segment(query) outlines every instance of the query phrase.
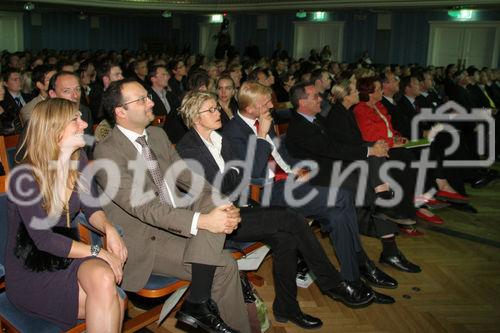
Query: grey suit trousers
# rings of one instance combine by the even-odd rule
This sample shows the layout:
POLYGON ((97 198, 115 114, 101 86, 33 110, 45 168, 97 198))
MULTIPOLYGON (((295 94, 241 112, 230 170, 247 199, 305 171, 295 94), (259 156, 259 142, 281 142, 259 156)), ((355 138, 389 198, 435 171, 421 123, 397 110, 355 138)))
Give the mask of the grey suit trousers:
POLYGON ((215 273, 212 289, 212 298, 218 305, 222 319, 230 326, 241 332, 249 333, 250 329, 248 315, 242 294, 241 285, 237 264, 229 251, 214 251, 211 245, 219 235, 214 235, 207 231, 199 230, 197 235, 189 239, 177 236, 166 232, 162 233, 162 238, 168 238, 168 242, 163 239, 161 243, 155 246, 156 251, 153 269, 153 274, 173 276, 186 280, 191 280, 191 263, 195 262, 217 266, 215 273), (199 251, 202 247, 206 251, 199 251))

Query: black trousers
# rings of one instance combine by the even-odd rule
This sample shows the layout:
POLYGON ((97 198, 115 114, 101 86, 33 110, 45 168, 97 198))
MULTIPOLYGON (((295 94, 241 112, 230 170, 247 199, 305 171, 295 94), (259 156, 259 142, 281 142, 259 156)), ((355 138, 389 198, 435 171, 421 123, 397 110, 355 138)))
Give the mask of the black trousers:
POLYGON ((302 215, 288 209, 280 208, 247 207, 239 209, 242 220, 237 230, 227 238, 236 241, 260 241, 270 246, 273 252, 273 273, 275 289, 275 300, 272 308, 276 314, 293 315, 300 313, 300 308, 296 299, 297 295, 296 277, 297 271, 297 252, 301 253, 308 266, 315 276, 318 287, 323 291, 331 289, 341 281, 342 277, 329 260, 320 244, 302 215))
POLYGON ((407 148, 391 148, 389 151, 389 161, 399 161, 404 163, 404 168, 402 169, 393 168, 389 169, 389 175, 402 187, 403 195, 402 200, 394 206, 394 210, 409 218, 415 218, 416 210, 414 204, 415 190, 416 174, 416 170, 410 167, 413 159, 413 155, 407 148))
POLYGON ((351 281, 355 281, 359 279, 359 267, 358 256, 362 250, 362 246, 359 237, 359 233, 354 202, 353 193, 342 188, 336 189, 320 186, 313 186, 306 182, 292 190, 285 189, 285 181, 278 181, 264 188, 263 202, 266 202, 266 192, 270 191, 270 201, 272 206, 285 207, 289 207, 307 217, 313 218, 319 221, 322 225, 322 230, 328 233, 335 250, 340 263, 341 273, 344 279, 351 281), (312 199, 301 202, 292 203, 285 197, 292 195, 296 199, 304 198, 311 193, 316 193, 312 199), (335 201, 331 197, 330 190, 337 190, 335 201))

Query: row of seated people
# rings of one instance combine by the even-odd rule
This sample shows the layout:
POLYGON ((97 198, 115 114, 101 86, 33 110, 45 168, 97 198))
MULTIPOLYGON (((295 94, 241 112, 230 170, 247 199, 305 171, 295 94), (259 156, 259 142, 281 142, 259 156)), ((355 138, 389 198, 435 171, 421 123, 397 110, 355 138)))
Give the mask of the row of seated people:
MULTIPOLYGON (((256 148, 259 153, 254 154, 253 168, 251 174, 256 177, 269 177, 275 180, 271 193, 270 202, 273 206, 289 207, 289 203, 284 195, 284 178, 280 178, 277 166, 272 170, 267 167, 269 156, 275 154, 273 158, 276 164, 289 175, 296 172, 289 167, 293 160, 289 156, 283 157, 274 147, 269 135, 271 120, 269 111, 272 107, 272 91, 261 84, 248 82, 241 88, 238 97, 240 111, 227 124, 224 130, 223 138, 227 138, 229 143, 225 144, 215 131, 221 127, 219 108, 215 100, 211 95, 200 93, 186 96, 180 111, 186 125, 192 128, 188 134, 184 136, 178 146, 181 156, 186 157, 196 158, 205 165, 210 165, 209 161, 202 160, 210 155, 201 153, 200 139, 212 157, 211 165, 215 161, 217 168, 209 169, 212 174, 224 169, 224 161, 223 156, 230 156, 230 160, 236 159, 247 160, 245 154, 249 139, 241 136, 256 135, 261 139, 256 141, 256 148), (206 116, 206 122, 202 124, 202 117, 206 116), (259 119, 257 128, 255 121, 259 119), (197 148, 199 153, 193 153, 197 148), (197 142, 198 147, 192 146, 197 142), (236 153, 230 151, 235 149, 236 153)), ((365 285, 358 281, 361 275, 367 280, 376 285, 389 286, 393 287, 397 285, 395 281, 375 267, 363 251, 358 238, 353 195, 347 190, 339 189, 335 200, 329 205, 325 198, 329 198, 329 192, 328 185, 314 184, 314 180, 309 180, 307 175, 297 172, 297 180, 304 183, 298 189, 297 195, 308 193, 314 188, 320 193, 317 202, 310 203, 300 206, 291 206, 297 212, 320 219, 324 230, 329 232, 332 242, 336 249, 341 266, 341 273, 334 280, 333 275, 326 279, 329 283, 335 281, 333 289, 323 286, 322 290, 333 298, 342 300, 349 305, 367 304, 373 299, 378 302, 392 302, 391 298, 372 291, 365 285), (338 222, 343 221, 344 225, 338 222)), ((110 110, 114 115, 117 125, 124 124, 123 129, 116 125, 112 133, 119 133, 117 129, 126 134, 126 129, 143 133, 154 115, 152 111, 153 103, 147 96, 147 91, 141 86, 134 82, 121 81, 116 84, 112 84, 112 88, 105 94, 104 103, 106 111, 110 110)), ((283 293, 277 293, 274 310, 277 319, 285 320, 289 319, 304 327, 317 327, 321 323, 318 319, 306 315, 301 312, 295 299, 287 301, 285 295, 289 295, 290 291, 286 288, 296 289, 292 282, 293 288, 288 283, 283 293), (284 309, 289 307, 294 308, 292 315, 284 309), (282 295, 285 300, 280 300, 282 295)), ((293 89, 292 100, 298 114, 311 116, 320 112, 321 99, 313 84, 301 84, 293 89)), ((389 237, 382 237, 384 249, 380 260, 403 270, 416 272, 421 269, 407 261, 395 245, 393 234, 389 237)), ((356 155, 360 157, 384 157, 387 153, 387 149, 394 144, 390 137, 386 137, 385 143, 375 143, 374 147, 364 147, 364 154, 356 155)), ((228 174, 230 180, 225 180, 221 189, 223 193, 232 192, 238 183, 238 176, 243 170, 232 169, 234 172, 228 174)), ((154 185, 158 187, 157 191, 160 203, 175 206, 175 202, 162 185, 157 185, 152 176, 154 185)), ((297 124, 292 118, 286 143, 288 150, 300 149, 300 145, 293 144, 294 130, 297 124)), ((113 134, 96 147, 96 156, 109 157, 112 153, 112 149, 105 149, 106 143, 112 141, 113 134)), ((76 125, 69 126, 68 136, 81 133, 87 126, 86 122, 73 119, 76 125)), ((193 295, 192 303, 186 302, 186 316, 182 317, 182 308, 180 317, 186 319, 196 307, 189 305, 202 303, 193 295)), ((291 231, 294 227, 278 225, 272 230, 267 230, 269 235, 275 235, 277 230, 285 229, 292 234, 297 234, 297 230, 291 231)), ((237 213, 247 221, 252 220, 251 216, 262 216, 263 212, 254 209, 251 213, 237 213)), ((123 217, 120 213, 123 206, 117 205, 119 209, 111 204, 112 208, 107 207, 110 216, 123 217)), ((380 85, 373 79, 372 86, 368 90, 368 95, 380 94, 380 85)), ((145 160, 155 157, 151 148, 145 148, 144 143, 138 143, 142 147, 145 160)), ((137 209, 130 231, 137 226, 137 220, 145 219, 144 213, 137 209)), ((345 93, 350 89, 355 92, 347 94, 357 97, 352 84, 344 85, 345 93)), ((120 200, 127 200, 130 196, 132 187, 130 187, 120 200)), ((301 129, 296 132, 302 141, 307 137, 301 129)), ((213 273, 207 272, 203 266, 199 274, 205 277, 213 273)), ((152 133, 162 136, 164 141, 168 143, 164 134, 151 129, 152 133)), ((107 190, 106 184, 110 181, 109 175, 102 180, 103 186, 107 190)), ((83 144, 81 140, 76 143, 71 141, 71 149, 83 144)), ((171 226, 166 229, 172 232, 182 233, 182 230, 175 229, 171 226)), ((163 148, 159 147, 157 153, 170 149, 166 144, 163 148)), ((124 152, 116 146, 114 150, 119 156, 124 152)), ((308 262, 314 271, 319 270, 313 263, 308 262)), ((261 228, 258 233, 259 237, 266 235, 261 228)), ((299 235, 310 234, 310 231, 301 231, 299 235)), ((254 231, 247 231, 250 235, 242 235, 251 238, 254 231)), ((305 225, 304 220, 299 218, 299 225, 305 225)), ((292 278, 293 283, 294 274, 287 274, 288 279, 292 278)), ((62 101, 55 98, 50 100, 54 103, 62 101)), ((40 103, 40 109, 50 103, 40 103)), ((116 156, 117 162, 125 157, 116 156)), ((223 211, 229 216, 228 210, 226 206, 223 211)), ((151 175, 155 175, 155 170, 149 170, 151 175)), ((389 192, 386 188, 378 193, 389 192)), ((291 153, 297 158, 301 154, 291 153)), ((296 262, 296 258, 291 258, 290 262, 296 262)), ((344 107, 349 110, 349 102, 344 107)), ((233 230, 223 230, 229 234, 233 230)), ((280 218, 273 218, 274 221, 280 221, 280 218)), ((252 227, 256 227, 256 223, 251 223, 252 227)), ((302 246, 302 239, 297 246, 302 246)), ((27 142, 30 136, 28 129, 27 142)), ((129 234, 125 227, 125 235, 129 234)), ((91 222, 95 220, 89 216, 91 222)), ((238 230, 237 234, 244 233, 238 230)), ((240 324, 231 324, 235 327, 240 324)), ((38 125, 32 125, 33 129, 38 125)), ((272 245, 272 241, 266 240, 272 245)))
MULTIPOLYGON (((77 103, 55 97, 40 102, 34 107, 19 153, 20 163, 33 168, 14 170, 9 183, 9 229, 6 264, 7 296, 16 307, 67 328, 85 317, 88 332, 108 331, 119 332, 123 317, 123 303, 117 296, 114 284, 119 282, 125 290, 135 291, 142 287, 151 273, 165 274, 191 280, 191 291, 177 315, 180 320, 208 331, 229 332, 236 331, 249 332, 248 316, 245 309, 235 262, 223 249, 225 234, 231 234, 234 239, 261 240, 271 245, 276 255, 275 274, 277 292, 273 310, 278 321, 291 321, 304 328, 321 327, 321 320, 302 313, 296 300, 295 269, 298 250, 315 273, 322 292, 353 307, 367 305, 374 300, 381 303, 394 302, 391 298, 375 292, 360 280, 360 270, 367 271, 366 277, 378 285, 396 286, 396 282, 375 267, 362 251, 356 230, 356 223, 348 193, 340 194, 333 208, 322 208, 332 235, 342 262, 342 273, 335 270, 301 215, 283 208, 270 208, 239 210, 226 199, 214 200, 215 190, 193 175, 173 179, 160 176, 179 159, 163 130, 153 127, 146 128, 153 118, 153 103, 147 96, 147 92, 137 81, 119 81, 111 84, 103 97, 104 109, 114 114, 116 124, 108 137, 96 146, 94 157, 111 159, 121 172, 113 173, 97 172, 97 181, 111 200, 106 203, 103 211, 96 199, 96 185, 85 171, 87 160, 81 148, 85 145, 83 134, 88 125, 82 118, 77 103), (68 220, 82 209, 90 223, 106 235, 108 250, 88 246, 61 234, 56 228, 68 229, 68 220), (156 194, 147 198, 147 193, 139 191, 134 180, 134 174, 128 167, 129 161, 137 157, 138 150, 141 156, 143 176, 145 190, 156 194), (41 250, 55 256, 45 267, 30 259, 33 252, 41 250), (179 190, 188 191, 201 183, 192 203, 179 199, 179 190), (107 218, 119 222, 124 231, 123 241, 107 218), (47 155, 57 159, 58 170, 49 169, 47 155), (19 234, 36 246, 19 242, 19 234), (79 166, 77 170, 69 167, 74 160, 79 166), (34 287, 41 284, 47 286, 42 290, 34 287), (21 188, 15 185, 24 178, 21 188), (74 260, 60 262, 64 257, 74 260), (43 200, 29 200, 40 196, 43 200), (22 196, 29 190, 29 197, 22 196)), ((270 126, 270 118, 267 112, 267 125, 263 122, 263 129, 270 126)))

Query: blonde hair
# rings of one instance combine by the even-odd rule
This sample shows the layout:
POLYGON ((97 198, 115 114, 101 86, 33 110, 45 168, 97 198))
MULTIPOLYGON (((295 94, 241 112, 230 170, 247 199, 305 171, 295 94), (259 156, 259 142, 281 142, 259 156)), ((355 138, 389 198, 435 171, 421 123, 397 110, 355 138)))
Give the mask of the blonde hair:
POLYGON ((333 86, 331 90, 331 94, 332 100, 335 103, 339 102, 343 102, 344 97, 348 96, 352 91, 351 86, 353 83, 349 80, 344 80, 339 83, 333 86))
MULTIPOLYGON (((60 213, 65 205, 66 198, 60 198, 60 191, 56 190, 58 185, 66 186, 68 188, 72 188, 77 182, 80 171, 70 168, 66 184, 59 184, 57 177, 57 169, 51 166, 51 162, 58 160, 60 152, 59 142, 66 127, 79 112, 77 104, 69 100, 58 98, 52 98, 39 102, 34 108, 27 129, 25 137, 20 146, 19 152, 25 150, 23 156, 21 156, 21 163, 29 164, 33 169, 33 174, 36 181, 39 186, 43 202, 43 207, 49 216, 60 213)), ((71 154, 71 161, 78 161, 81 151, 77 150, 71 154)))
POLYGON ((257 82, 253 81, 247 81, 242 84, 239 90, 238 95, 238 99, 239 109, 243 111, 249 106, 253 106, 257 97, 265 95, 272 95, 272 89, 257 82))
POLYGON ((216 96, 212 93, 191 91, 183 98, 181 106, 179 109, 179 112, 185 124, 189 128, 193 128, 195 120, 199 117, 198 111, 200 111, 202 104, 209 100, 217 100, 216 96))

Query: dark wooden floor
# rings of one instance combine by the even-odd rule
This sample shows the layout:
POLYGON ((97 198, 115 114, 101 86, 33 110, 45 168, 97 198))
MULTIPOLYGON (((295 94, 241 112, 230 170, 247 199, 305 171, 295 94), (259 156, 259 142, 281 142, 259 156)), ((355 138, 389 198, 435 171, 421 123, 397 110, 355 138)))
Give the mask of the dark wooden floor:
MULTIPOLYGON (((378 289, 396 298, 396 303, 392 305, 381 305, 373 304, 366 308, 354 310, 323 296, 314 283, 307 289, 299 289, 299 301, 303 311, 321 318, 325 325, 315 332, 500 332, 500 182, 479 190, 470 189, 473 205, 479 209, 479 214, 470 214, 446 208, 437 212, 447 221, 444 225, 438 227, 425 225, 420 223, 419 227, 426 235, 416 238, 401 236, 398 239, 399 246, 409 259, 421 265, 423 272, 416 274, 401 273, 391 268, 380 266, 388 273, 399 281, 399 287, 394 290, 378 289)), ((270 309, 274 295, 272 273, 272 260, 266 259, 257 273, 265 278, 266 284, 257 290, 270 309)), ((162 326, 150 325, 148 329, 154 332, 186 332, 186 326, 178 327, 175 319, 169 317, 162 326)), ((370 257, 377 262, 381 247, 380 242, 374 239, 363 237, 364 246, 370 257)), ((272 322, 272 327, 269 332, 283 333, 304 332, 292 324, 284 324, 276 323, 270 311, 269 316, 272 322)), ((335 262, 332 248, 327 239, 317 233, 330 259, 335 262)))

